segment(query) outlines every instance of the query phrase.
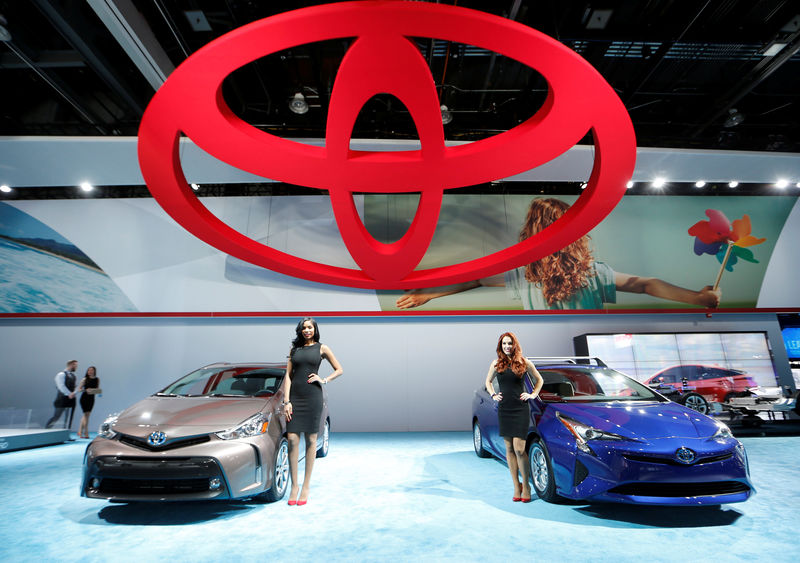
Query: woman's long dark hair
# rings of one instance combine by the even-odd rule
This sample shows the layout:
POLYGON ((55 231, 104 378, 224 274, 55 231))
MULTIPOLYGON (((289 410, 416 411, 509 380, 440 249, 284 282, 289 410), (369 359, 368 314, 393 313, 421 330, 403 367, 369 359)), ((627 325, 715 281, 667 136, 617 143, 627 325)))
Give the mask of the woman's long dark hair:
POLYGON ((305 343, 305 339, 302 334, 303 324, 309 320, 314 328, 314 333, 313 338, 314 342, 319 342, 320 339, 318 325, 314 318, 310 317, 304 317, 298 324, 295 330, 296 336, 292 343, 292 347, 290 355, 298 348, 303 347, 305 343))

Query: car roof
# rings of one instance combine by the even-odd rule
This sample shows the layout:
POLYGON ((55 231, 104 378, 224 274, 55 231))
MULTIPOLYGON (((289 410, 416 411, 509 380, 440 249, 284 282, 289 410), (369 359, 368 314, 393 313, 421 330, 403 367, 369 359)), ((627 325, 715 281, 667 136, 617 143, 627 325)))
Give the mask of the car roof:
POLYGON ((231 368, 237 369, 246 368, 252 368, 256 369, 259 368, 286 369, 286 362, 280 363, 252 362, 216 362, 204 366, 199 369, 211 369, 216 368, 220 369, 231 368))

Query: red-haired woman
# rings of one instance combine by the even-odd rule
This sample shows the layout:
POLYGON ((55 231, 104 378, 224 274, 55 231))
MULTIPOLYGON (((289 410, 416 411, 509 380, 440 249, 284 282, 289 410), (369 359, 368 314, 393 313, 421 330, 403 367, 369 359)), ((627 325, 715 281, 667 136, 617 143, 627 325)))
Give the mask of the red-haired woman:
MULTIPOLYGON (((604 303, 616 303, 616 291, 646 294, 663 299, 697 305, 707 308, 717 308, 720 302, 721 291, 710 286, 696 291, 673 285, 658 278, 640 276, 617 272, 603 262, 595 261, 589 246, 590 238, 587 234, 559 251, 527 265, 496 276, 450 286, 413 290, 401 296, 396 303, 399 309, 418 307, 431 299, 464 291, 481 286, 506 286, 513 299, 522 301, 525 310, 558 309, 602 309, 604 303)), ((531 201, 525 222, 519 234, 519 240, 524 241, 546 228, 562 217, 570 205, 556 198, 536 198, 531 201)))
POLYGON ((506 457, 514 488, 513 502, 531 502, 529 466, 526 443, 530 422, 530 411, 527 401, 537 397, 543 384, 543 379, 532 363, 523 356, 517 337, 512 332, 507 332, 500 336, 497 346, 497 357, 490 366, 485 382, 485 388, 495 401, 499 401, 498 410, 499 434, 503 437, 506 448, 506 457), (525 392, 523 380, 527 372, 535 381, 532 394, 525 392), (495 378, 498 382, 499 391, 495 392, 493 385, 495 378), (519 476, 520 472, 522 477, 521 482, 519 476))

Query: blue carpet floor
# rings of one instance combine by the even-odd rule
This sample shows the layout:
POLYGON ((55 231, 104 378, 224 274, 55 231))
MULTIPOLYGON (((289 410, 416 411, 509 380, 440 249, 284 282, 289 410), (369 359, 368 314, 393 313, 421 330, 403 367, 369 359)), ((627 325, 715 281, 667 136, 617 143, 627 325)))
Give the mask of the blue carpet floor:
POLYGON ((86 441, 0 454, 0 555, 4 561, 438 561, 680 561, 706 559, 717 561, 797 561, 797 524, 800 513, 800 437, 745 438, 753 480, 759 492, 748 502, 716 508, 670 508, 580 504, 512 503, 507 467, 494 459, 478 459, 472 451, 470 432, 393 434, 332 434, 330 456, 317 461, 309 504, 301 508, 250 501, 206 503, 144 504, 114 504, 79 497, 81 463, 86 441))

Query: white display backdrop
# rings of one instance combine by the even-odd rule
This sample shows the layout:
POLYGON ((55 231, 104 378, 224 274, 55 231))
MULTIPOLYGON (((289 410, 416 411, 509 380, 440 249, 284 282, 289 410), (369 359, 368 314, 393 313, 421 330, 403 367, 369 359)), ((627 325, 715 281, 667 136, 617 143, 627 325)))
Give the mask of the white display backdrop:
MULTIPOLYGON (((702 314, 619 315, 414 317, 319 317, 321 340, 330 346, 343 366, 344 376, 328 385, 333 431, 461 431, 469 429, 473 392, 482 385, 500 334, 508 329, 519 335, 526 355, 573 355, 572 338, 582 333, 649 332, 766 331, 771 342, 780 384, 794 386, 775 314, 715 314, 710 319, 702 314)), ((79 375, 90 365, 96 365, 104 394, 98 400, 91 420, 92 432, 107 414, 122 409, 192 370, 215 361, 280 361, 287 355, 297 318, 134 318, 70 319, 0 318, 0 408, 34 409, 34 419, 42 423, 50 416, 55 392, 53 378, 69 359, 79 360, 79 375)))

